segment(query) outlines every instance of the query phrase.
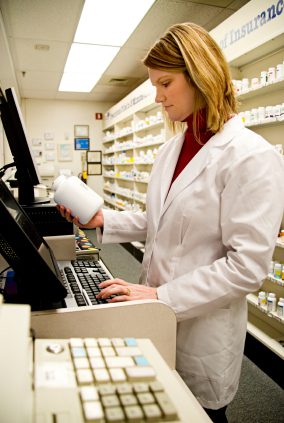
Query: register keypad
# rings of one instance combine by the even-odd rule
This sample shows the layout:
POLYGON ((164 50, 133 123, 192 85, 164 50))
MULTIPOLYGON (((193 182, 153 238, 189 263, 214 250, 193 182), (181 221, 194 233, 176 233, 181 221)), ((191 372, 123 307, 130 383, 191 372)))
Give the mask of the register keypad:
POLYGON ((163 385, 157 380, 155 370, 140 350, 134 338, 117 338, 113 339, 105 338, 70 338, 69 346, 79 391, 85 422, 122 422, 179 421, 175 407, 164 389, 163 385))

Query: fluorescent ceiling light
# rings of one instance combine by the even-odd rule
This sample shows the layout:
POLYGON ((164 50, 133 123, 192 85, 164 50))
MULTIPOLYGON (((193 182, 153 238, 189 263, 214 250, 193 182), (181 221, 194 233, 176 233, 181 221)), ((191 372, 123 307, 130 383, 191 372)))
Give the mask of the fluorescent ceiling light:
POLYGON ((124 44, 152 5, 155 0, 86 0, 74 39, 74 42, 98 44, 106 45, 121 46, 124 44))
POLYGON ((63 77, 59 87, 59 91, 90 92, 95 84, 100 78, 106 68, 116 55, 120 47, 115 47, 73 43, 70 50, 65 67, 63 77))
POLYGON ((118 52, 120 48, 126 41, 142 19, 154 2, 154 0, 86 0, 83 9, 73 43, 70 50, 59 87, 59 91, 79 92, 90 92, 114 58, 118 52))

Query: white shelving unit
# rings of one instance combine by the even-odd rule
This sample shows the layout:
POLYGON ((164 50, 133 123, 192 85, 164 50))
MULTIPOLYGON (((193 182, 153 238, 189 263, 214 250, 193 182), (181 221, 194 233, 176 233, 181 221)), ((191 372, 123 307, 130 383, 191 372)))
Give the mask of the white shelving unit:
MULTIPOLYGON (((130 107, 128 113, 122 113, 122 119, 114 118, 109 126, 107 123, 104 129, 103 147, 104 145, 103 158, 104 199, 107 206, 118 210, 145 211, 146 195, 150 172, 157 153, 161 146, 170 135, 163 118, 161 106, 154 103, 154 89, 150 87, 151 93, 142 103, 141 107, 130 107)), ((143 87, 149 90, 149 82, 147 81, 136 90, 143 92, 143 87)), ((142 97, 144 95, 136 95, 135 90, 131 94, 132 98, 142 97)), ((127 98, 121 102, 122 106, 129 101, 127 98)))
MULTIPOLYGON (((248 333, 272 351, 283 360, 284 356, 284 319, 280 318, 276 313, 269 313, 263 308, 258 306, 257 297, 257 293, 248 295, 248 325, 247 327, 248 333)), ((276 46, 275 50, 269 51, 264 55, 259 48, 257 57, 254 50, 253 55, 247 54, 246 59, 242 58, 239 59, 240 66, 238 66, 238 61, 235 61, 232 70, 233 77, 237 79, 247 78, 250 80, 256 77, 260 77, 261 70, 268 70, 269 67, 275 67, 279 63, 283 63, 284 57, 284 48, 282 43, 282 47, 276 46)), ((284 80, 278 80, 274 82, 249 91, 238 96, 240 103, 240 111, 246 111, 254 108, 270 106, 284 103, 284 80)), ((282 144, 284 148, 283 128, 284 130, 284 115, 277 118, 268 119, 264 121, 248 125, 249 128, 261 135, 273 145, 282 144)), ((261 290, 268 292, 274 292, 277 298, 284 297, 284 281, 275 278, 269 274, 263 283, 261 290)), ((276 244, 273 259, 278 261, 284 265, 284 243, 279 240, 276 244)), ((282 224, 284 224, 284 218, 282 224)))
MULTIPOLYGON (((249 80, 246 92, 241 92, 238 98, 240 104, 239 111, 244 112, 269 106, 275 107, 284 103, 284 74, 276 71, 277 64, 283 64, 284 58, 284 15, 274 13, 274 8, 270 9, 270 2, 266 0, 261 1, 251 0, 250 2, 216 28, 211 31, 213 38, 221 45, 230 65, 232 78, 236 80, 249 80), (266 82, 261 77, 261 73, 275 67, 275 79, 270 77, 266 82), (256 23, 255 17, 260 17, 260 15, 264 18, 259 26, 253 26, 252 22, 256 23), (252 25, 249 30, 248 24, 252 25)), ((275 313, 271 313, 259 306, 257 300, 258 292, 247 296, 248 306, 248 323, 247 332, 282 359, 284 358, 284 321, 275 313)), ((275 146, 280 144, 284 147, 283 131, 284 127, 284 112, 282 107, 281 113, 277 113, 272 117, 273 113, 263 116, 255 114, 251 124, 247 125, 250 129, 259 134, 275 146)), ((275 279, 271 274, 264 280, 261 290, 275 293, 277 298, 284 297, 284 281, 275 279)), ((273 259, 284 264, 284 243, 278 240, 275 247, 273 259)), ((281 227, 284 228, 284 216, 281 227)))

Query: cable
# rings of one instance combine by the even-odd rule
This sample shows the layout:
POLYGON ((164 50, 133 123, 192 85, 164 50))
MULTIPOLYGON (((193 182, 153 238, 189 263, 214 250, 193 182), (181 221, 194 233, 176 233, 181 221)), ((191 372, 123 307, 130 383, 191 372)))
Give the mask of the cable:
POLYGON ((1 276, 4 272, 12 268, 9 266, 7 267, 0 272, 0 278, 3 279, 7 277, 5 276, 1 276))
POLYGON ((0 167, 0 178, 2 178, 2 177, 5 173, 8 168, 13 167, 15 166, 15 162, 12 163, 4 165, 1 169, 0 167))

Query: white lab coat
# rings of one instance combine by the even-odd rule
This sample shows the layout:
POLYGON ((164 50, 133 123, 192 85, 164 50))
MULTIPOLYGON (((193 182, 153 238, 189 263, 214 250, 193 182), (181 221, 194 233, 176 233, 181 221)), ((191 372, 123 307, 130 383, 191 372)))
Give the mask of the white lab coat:
POLYGON ((283 159, 268 142, 253 132, 245 128, 240 118, 236 115, 226 123, 222 131, 212 137, 190 162, 168 190, 185 135, 175 136, 162 147, 153 166, 147 194, 146 212, 139 213, 104 210, 104 233, 98 238, 104 243, 146 240, 141 283, 157 287, 158 298, 172 307, 178 319, 177 340, 177 370, 201 404, 205 408, 217 409, 226 405, 233 399, 238 387, 247 322, 246 294, 258 290, 267 273, 281 222, 284 206, 284 172, 283 159))

